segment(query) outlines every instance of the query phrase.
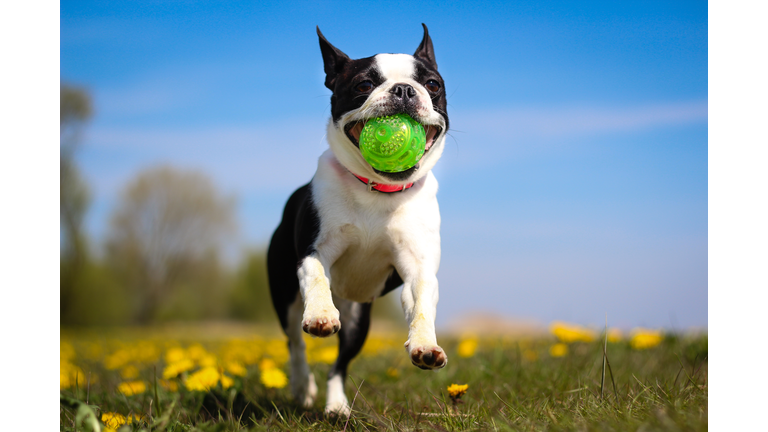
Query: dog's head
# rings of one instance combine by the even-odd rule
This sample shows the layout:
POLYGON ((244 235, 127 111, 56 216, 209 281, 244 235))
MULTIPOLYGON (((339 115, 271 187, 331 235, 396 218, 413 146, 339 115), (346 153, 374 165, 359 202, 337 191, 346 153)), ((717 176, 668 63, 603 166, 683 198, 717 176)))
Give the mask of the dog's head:
POLYGON ((326 40, 318 27, 317 31, 320 43, 326 76, 325 84, 333 93, 331 97, 331 118, 328 128, 328 142, 337 159, 351 172, 368 178, 378 183, 401 184, 412 182, 424 176, 435 164, 442 153, 448 124, 446 96, 444 82, 437 69, 432 42, 425 24, 424 36, 414 55, 400 54, 379 54, 372 57, 353 60, 326 40), (426 133, 426 150, 420 161, 413 167, 402 172, 392 173, 378 171, 367 163, 360 152, 358 139, 367 119, 404 112, 423 125, 426 133))

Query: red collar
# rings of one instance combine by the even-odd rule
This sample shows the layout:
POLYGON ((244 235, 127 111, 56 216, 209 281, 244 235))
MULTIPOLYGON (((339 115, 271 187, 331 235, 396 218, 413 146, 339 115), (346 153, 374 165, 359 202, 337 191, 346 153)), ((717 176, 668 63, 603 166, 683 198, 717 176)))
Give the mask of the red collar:
POLYGON ((368 191, 376 190, 377 191, 387 193, 399 192, 404 191, 412 187, 414 183, 413 182, 403 185, 380 184, 366 178, 353 173, 352 174, 362 182, 368 185, 368 191))

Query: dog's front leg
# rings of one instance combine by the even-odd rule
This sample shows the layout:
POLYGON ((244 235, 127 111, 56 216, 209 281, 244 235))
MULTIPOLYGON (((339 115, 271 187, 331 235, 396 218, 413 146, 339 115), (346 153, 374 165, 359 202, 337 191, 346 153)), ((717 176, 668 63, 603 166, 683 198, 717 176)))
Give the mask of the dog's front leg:
POLYGON ((422 369, 436 369, 444 367, 447 363, 447 357, 444 351, 437 343, 435 329, 436 306, 438 299, 438 282, 434 273, 421 271, 412 275, 404 274, 404 286, 401 297, 402 304, 409 327, 409 337, 405 345, 406 350, 409 354, 413 364, 422 369))
POLYGON ((304 258, 299 266, 298 273, 300 288, 304 303, 304 311, 302 321, 302 327, 305 332, 318 337, 326 337, 338 332, 341 326, 339 319, 339 312, 333 303, 330 285, 330 266, 340 254, 340 244, 333 248, 326 248, 337 253, 325 253, 319 248, 313 253, 304 258))

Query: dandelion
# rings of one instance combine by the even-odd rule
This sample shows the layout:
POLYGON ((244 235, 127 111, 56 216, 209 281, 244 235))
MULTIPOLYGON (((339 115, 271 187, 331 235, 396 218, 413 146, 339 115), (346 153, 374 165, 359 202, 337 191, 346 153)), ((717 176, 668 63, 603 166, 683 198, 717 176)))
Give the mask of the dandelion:
POLYGON ((265 351, 276 363, 281 364, 286 363, 289 358, 289 354, 286 343, 282 340, 275 339, 268 342, 265 347, 265 351))
POLYGON ((399 376, 399 371, 395 368, 391 367, 387 369, 386 374, 388 376, 392 378, 398 378, 399 376))
POLYGON ((60 341, 60 361, 65 362, 72 360, 75 356, 75 352, 74 348, 70 343, 66 342, 60 341))
POLYGON ((447 389, 453 405, 454 413, 458 413, 458 408, 457 406, 460 401, 461 397, 465 394, 468 388, 468 384, 459 385, 457 384, 451 384, 447 389))
POLYGON ((182 359, 174 363, 167 365, 163 371, 163 378, 168 379, 173 378, 184 372, 188 371, 194 368, 194 364, 191 359, 187 358, 182 358, 182 359))
POLYGON ((185 386, 188 390, 195 391, 206 391, 220 383, 224 389, 231 387, 233 384, 233 380, 225 375, 218 369, 214 367, 206 367, 189 376, 185 382, 185 386))
POLYGON ((186 351, 189 358, 193 360, 198 362, 203 359, 209 354, 201 344, 197 343, 189 347, 186 351))
POLYGON ((110 370, 116 370, 121 368, 129 363, 132 359, 132 355, 128 349, 123 348, 116 351, 105 358, 104 363, 105 367, 110 370))
POLYGON ((262 370, 260 380, 263 385, 268 388, 273 388, 280 389, 286 386, 288 382, 287 377, 283 371, 275 367, 264 370, 262 370))
POLYGON ((310 357, 309 362, 312 363, 318 363, 333 364, 338 356, 338 348, 339 347, 335 346, 320 348, 313 350, 309 353, 310 357))
POLYGON ((568 354, 568 347, 566 344, 562 343, 556 343, 550 347, 549 352, 552 357, 562 357, 568 354))
POLYGON ((129 415, 127 417, 121 414, 112 412, 106 412, 102 414, 101 419, 108 429, 115 430, 128 423, 132 423, 134 420, 139 421, 143 420, 143 417, 139 416, 129 415))
POLYGON ((183 348, 177 347, 173 347, 166 351, 165 360, 166 364, 171 364, 179 362, 186 358, 186 353, 183 348))
POLYGON ((557 321, 556 321, 551 324, 550 329, 551 333, 557 337, 562 343, 583 342, 591 342, 595 340, 595 334, 592 330, 576 325, 569 324, 557 321))
POLYGON ((225 370, 231 374, 237 376, 246 376, 247 372, 246 368, 239 362, 235 361, 227 361, 224 365, 225 370))
POLYGON ((459 385, 457 384, 451 384, 447 389, 450 397, 453 399, 460 399, 466 392, 468 388, 468 384, 459 385))
POLYGON ((268 358, 265 358, 260 361, 258 366, 260 371, 264 371, 270 369, 276 368, 276 364, 272 359, 268 358))
POLYGON ((214 367, 217 365, 218 361, 215 355, 211 354, 207 354, 203 356, 198 360, 198 364, 202 367, 214 367))
POLYGON ((128 382, 124 382, 118 385, 118 391, 122 393, 127 396, 131 396, 137 394, 144 393, 146 390, 146 383, 142 381, 132 381, 128 382))
POLYGON ((81 386, 84 382, 84 374, 82 370, 78 367, 68 362, 61 362, 60 365, 60 389, 66 389, 74 386, 77 381, 81 386))
POLYGON ((461 357, 468 358, 474 356, 476 350, 478 346, 478 342, 476 338, 466 338, 459 343, 458 348, 458 355, 461 357))
POLYGON ((116 429, 125 424, 127 421, 126 417, 120 414, 111 412, 106 412, 102 414, 101 420, 107 427, 112 429, 116 429))
POLYGON ((641 328, 633 329, 633 335, 630 341, 630 344, 633 349, 639 350, 652 348, 660 344, 663 339, 662 331, 655 331, 641 328))

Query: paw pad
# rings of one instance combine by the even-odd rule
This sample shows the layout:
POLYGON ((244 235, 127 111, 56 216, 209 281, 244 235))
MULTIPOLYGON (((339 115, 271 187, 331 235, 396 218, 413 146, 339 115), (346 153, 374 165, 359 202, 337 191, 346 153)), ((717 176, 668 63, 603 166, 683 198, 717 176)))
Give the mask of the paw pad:
POLYGON ((447 363, 447 356, 441 347, 418 347, 410 351, 411 360, 414 365, 425 370, 438 369, 444 367, 447 363))

